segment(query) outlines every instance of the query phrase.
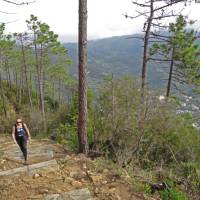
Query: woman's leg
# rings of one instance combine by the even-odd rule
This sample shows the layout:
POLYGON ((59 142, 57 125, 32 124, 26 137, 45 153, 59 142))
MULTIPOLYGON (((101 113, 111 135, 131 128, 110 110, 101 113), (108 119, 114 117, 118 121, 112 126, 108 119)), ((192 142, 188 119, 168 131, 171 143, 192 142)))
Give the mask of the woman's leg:
POLYGON ((27 141, 26 137, 23 137, 22 146, 22 150, 25 160, 26 162, 27 160, 27 141))
POLYGON ((19 146, 23 154, 25 161, 27 160, 27 141, 25 137, 19 137, 16 139, 19 146))

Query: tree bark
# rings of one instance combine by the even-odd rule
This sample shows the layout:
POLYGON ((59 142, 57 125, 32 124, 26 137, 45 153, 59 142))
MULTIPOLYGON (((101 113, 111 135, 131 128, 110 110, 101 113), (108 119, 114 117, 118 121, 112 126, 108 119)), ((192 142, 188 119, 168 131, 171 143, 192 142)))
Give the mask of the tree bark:
POLYGON ((11 84, 12 86, 10 73, 8 60, 6 57, 5 60, 5 66, 6 72, 7 82, 10 89, 11 89, 11 84))
POLYGON ((41 43, 40 52, 40 57, 39 72, 39 87, 40 103, 41 109, 43 120, 43 126, 45 132, 47 130, 46 123, 45 109, 44 98, 44 76, 43 61, 42 63, 43 57, 43 47, 41 43))
POLYGON ((34 79, 35 81, 35 90, 37 102, 38 110, 40 110, 40 103, 39 98, 39 94, 37 93, 39 93, 38 89, 39 91, 38 87, 39 89, 38 83, 39 85, 38 80, 38 75, 35 75, 34 79))
POLYGON ((173 60, 174 54, 174 48, 173 46, 171 58, 170 68, 168 80, 167 89, 166 93, 166 97, 169 97, 171 88, 172 77, 174 64, 174 58, 173 60))
POLYGON ((25 52, 24 45, 22 39, 21 40, 21 46, 22 56, 22 60, 24 68, 25 78, 26 82, 26 86, 28 94, 29 102, 31 109, 32 107, 32 102, 31 93, 29 85, 28 77, 27 70, 26 60, 25 56, 25 52))
POLYGON ((59 105, 61 102, 61 79, 59 79, 58 82, 58 89, 59 93, 58 91, 59 95, 58 94, 59 101, 59 105))
POLYGON ((0 75, 0 82, 1 96, 3 107, 3 109, 5 117, 7 117, 7 113, 6 104, 4 91, 2 77, 1 76, 1 72, 0 75))
POLYGON ((154 14, 154 10, 153 3, 154 5, 154 0, 151 0, 150 3, 150 15, 148 19, 147 20, 147 27, 145 31, 144 42, 143 58, 142 71, 142 86, 141 84, 142 90, 142 95, 143 95, 146 83, 146 79, 147 67, 148 57, 148 53, 149 37, 150 33, 152 24, 152 22, 154 14))
POLYGON ((16 65, 13 71, 14 82, 17 88, 18 82, 18 78, 16 65))
POLYGON ((79 49, 79 107, 78 126, 78 130, 79 148, 79 152, 87 155, 89 150, 87 136, 87 79, 86 75, 87 63, 87 0, 79 0, 79 41, 78 45, 79 49))
POLYGON ((43 69, 41 61, 42 59, 42 46, 40 50, 41 50, 40 55, 40 62, 39 64, 39 59, 38 50, 36 42, 36 34, 34 31, 34 44, 35 56, 36 66, 38 82, 38 91, 39 95, 40 109, 42 115, 43 121, 43 127, 45 132, 46 130, 46 124, 45 113, 44 102, 44 98, 43 81, 43 69))

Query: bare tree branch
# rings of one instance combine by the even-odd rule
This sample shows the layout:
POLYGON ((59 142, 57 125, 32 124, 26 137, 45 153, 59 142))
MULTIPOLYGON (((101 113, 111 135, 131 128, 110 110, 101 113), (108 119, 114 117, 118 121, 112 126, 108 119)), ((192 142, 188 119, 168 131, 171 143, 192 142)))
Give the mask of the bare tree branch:
POLYGON ((172 76, 172 80, 175 81, 176 81, 181 84, 186 84, 188 82, 177 77, 172 76))
POLYGON ((152 58, 148 58, 148 60, 153 61, 166 62, 171 62, 173 60, 169 59, 164 59, 152 58))
POLYGON ((125 16, 127 18, 134 19, 139 17, 143 15, 144 14, 135 15, 137 16, 132 16, 125 14, 122 15, 125 16))
POLYGON ((160 20, 164 18, 176 17, 180 15, 177 14, 170 14, 168 15, 155 17, 152 19, 156 20, 160 20))
POLYGON ((171 37, 169 36, 161 35, 157 33, 151 32, 151 35, 155 36, 157 38, 162 38, 169 39, 171 37))
POLYGON ((153 26, 163 28, 168 28, 170 26, 166 25, 163 25, 152 23, 153 26))
POLYGON ((143 7, 150 8, 150 5, 138 3, 137 1, 132 1, 132 3, 138 6, 143 7))
POLYGON ((7 3, 8 3, 20 6, 21 5, 27 5, 35 2, 35 0, 33 1, 21 2, 17 3, 19 2, 15 2, 10 0, 1 0, 3 1, 7 3))
POLYGON ((17 13, 13 13, 2 11, 0 9, 0 13, 7 14, 15 14, 17 13))
POLYGON ((0 22, 1 23, 8 24, 13 23, 18 21, 19 19, 15 20, 6 22, 0 22))
POLYGON ((162 40, 156 39, 158 40, 149 40, 149 43, 154 43, 159 42, 159 43, 163 42, 164 43, 168 41, 166 40, 162 40))
POLYGON ((183 2, 183 0, 178 0, 176 1, 171 1, 171 3, 167 3, 166 5, 159 7, 155 9, 154 8, 154 12, 161 10, 170 6, 174 5, 178 3, 183 2))
POLYGON ((136 36, 131 36, 126 38, 127 39, 139 39, 144 40, 144 38, 142 37, 137 36, 139 37, 136 36))
POLYGON ((137 10, 134 11, 138 13, 138 15, 132 16, 128 15, 127 13, 122 15, 125 16, 127 18, 133 19, 138 18, 141 16, 149 17, 145 14, 149 14, 150 12, 149 11, 145 12, 141 12, 137 10))

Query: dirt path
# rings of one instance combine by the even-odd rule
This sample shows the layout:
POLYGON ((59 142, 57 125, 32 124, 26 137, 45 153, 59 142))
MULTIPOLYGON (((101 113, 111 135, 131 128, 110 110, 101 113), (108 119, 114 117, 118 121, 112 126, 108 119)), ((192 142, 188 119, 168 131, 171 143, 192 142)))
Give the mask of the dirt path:
MULTIPOLYGON (((92 200, 137 200, 158 199, 160 198, 146 197, 141 193, 134 192, 133 187, 127 178, 126 175, 106 164, 102 164, 102 160, 95 160, 93 161, 83 155, 79 155, 71 153, 59 145, 57 145, 47 140, 33 140, 29 147, 29 167, 43 163, 47 161, 51 162, 54 159, 58 167, 54 168, 42 168, 32 173, 28 173, 25 171, 11 176, 0 176, 0 200, 19 200, 42 199, 46 200, 53 199, 57 199, 92 200), (69 196, 73 194, 73 198, 69 196)), ((18 146, 12 143, 9 138, 0 138, 0 150, 1 154, 0 159, 0 173, 10 169, 12 171, 17 169, 25 167, 21 161, 21 153, 18 148, 18 146)))

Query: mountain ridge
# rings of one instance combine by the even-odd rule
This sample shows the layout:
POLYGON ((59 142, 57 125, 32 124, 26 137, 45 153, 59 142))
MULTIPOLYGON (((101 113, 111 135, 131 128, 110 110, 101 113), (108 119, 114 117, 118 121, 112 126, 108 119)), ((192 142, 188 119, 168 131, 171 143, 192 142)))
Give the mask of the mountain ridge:
MULTIPOLYGON (((141 36, 141 34, 133 34, 135 35, 116 36, 109 38, 92 40, 88 42, 88 62, 89 82, 92 84, 101 80, 108 75, 112 74, 117 77, 125 75, 140 76, 141 72, 142 58, 142 45, 143 45, 142 41, 133 37, 141 36)), ((167 70, 161 67, 157 67, 157 64, 153 63, 150 63, 147 68, 148 72, 147 79, 150 86, 156 87, 161 85, 165 88, 165 84, 162 79, 167 77, 167 70)), ((78 68, 77 69, 78 63, 77 64, 78 56, 78 48, 77 43, 64 43, 64 46, 67 47, 70 58, 71 57, 73 62, 71 72, 73 74, 77 74, 78 68)))

